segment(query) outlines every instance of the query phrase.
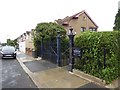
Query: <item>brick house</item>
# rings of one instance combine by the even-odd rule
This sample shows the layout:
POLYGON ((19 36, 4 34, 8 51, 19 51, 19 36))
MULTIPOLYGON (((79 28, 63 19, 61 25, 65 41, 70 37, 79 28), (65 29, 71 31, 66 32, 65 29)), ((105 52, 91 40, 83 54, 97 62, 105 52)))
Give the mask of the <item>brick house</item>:
POLYGON ((98 27, 96 24, 87 13, 84 9, 83 11, 80 12, 71 16, 68 16, 63 19, 59 19, 54 21, 60 25, 64 26, 64 27, 67 31, 68 33, 69 26, 72 26, 74 30, 76 33, 77 34, 81 33, 79 32, 90 31, 97 31, 98 27))

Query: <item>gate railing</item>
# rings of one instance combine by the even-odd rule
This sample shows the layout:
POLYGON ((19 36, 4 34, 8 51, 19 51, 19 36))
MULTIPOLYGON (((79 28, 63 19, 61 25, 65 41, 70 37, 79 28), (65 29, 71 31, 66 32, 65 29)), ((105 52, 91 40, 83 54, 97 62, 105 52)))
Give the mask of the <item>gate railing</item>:
POLYGON ((57 59, 57 55, 56 50, 57 52, 56 47, 53 43, 52 47, 49 43, 46 43, 45 45, 44 43, 42 55, 42 59, 47 60, 55 64, 57 64, 56 59, 57 59))
POLYGON ((43 43, 44 39, 44 37, 41 37, 41 58, 47 60, 48 60, 58 65, 59 67, 60 63, 60 52, 61 54, 60 49, 60 33, 58 30, 57 34, 58 32, 57 39, 58 40, 56 40, 51 37, 51 40, 46 43, 43 43), (55 41, 54 42, 54 40, 55 40, 55 41), (56 43, 56 41, 57 41, 57 42, 56 43))
POLYGON ((61 54, 61 66, 64 66, 69 65, 69 48, 67 49, 62 53, 61 54))

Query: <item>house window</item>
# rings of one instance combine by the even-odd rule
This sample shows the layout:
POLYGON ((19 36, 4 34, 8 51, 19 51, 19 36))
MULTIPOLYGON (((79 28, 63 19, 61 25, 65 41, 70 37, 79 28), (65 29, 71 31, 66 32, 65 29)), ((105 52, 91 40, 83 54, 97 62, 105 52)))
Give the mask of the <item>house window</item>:
POLYGON ((85 27, 81 27, 80 31, 83 32, 87 29, 85 27))
POLYGON ((90 27, 89 29, 91 32, 95 32, 96 30, 96 28, 92 27, 94 28, 90 27))

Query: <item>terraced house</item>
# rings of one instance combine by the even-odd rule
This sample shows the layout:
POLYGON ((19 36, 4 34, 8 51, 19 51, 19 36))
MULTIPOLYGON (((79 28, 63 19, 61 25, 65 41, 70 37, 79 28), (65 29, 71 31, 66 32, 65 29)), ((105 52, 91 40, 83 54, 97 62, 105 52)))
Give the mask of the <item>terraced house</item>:
POLYGON ((33 39, 31 32, 32 31, 27 31, 21 35, 17 38, 17 41, 19 45, 19 49, 20 51, 31 55, 32 53, 32 51, 34 48, 33 42, 32 37, 33 39))
POLYGON ((87 13, 85 10, 84 10, 80 12, 71 16, 68 16, 63 19, 61 19, 55 20, 55 22, 63 26, 64 26, 64 27, 67 31, 68 33, 69 26, 72 26, 73 28, 77 35, 78 34, 81 32, 88 31, 86 30, 93 31, 97 31, 98 27, 97 25, 91 18, 87 13))

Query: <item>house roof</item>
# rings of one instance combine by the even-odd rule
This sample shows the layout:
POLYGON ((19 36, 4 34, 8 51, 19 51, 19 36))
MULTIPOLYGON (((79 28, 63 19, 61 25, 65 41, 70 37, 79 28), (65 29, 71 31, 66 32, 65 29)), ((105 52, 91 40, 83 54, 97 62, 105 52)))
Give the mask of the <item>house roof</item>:
POLYGON ((80 12, 69 17, 70 16, 68 16, 63 19, 54 20, 59 24, 61 25, 65 24, 69 24, 69 23, 72 19, 76 19, 80 16, 85 13, 87 17, 91 20, 94 25, 98 28, 97 24, 94 22, 85 10, 84 10, 80 12))
POLYGON ((25 35, 31 33, 31 31, 26 31, 26 32, 22 34, 18 37, 15 39, 20 39, 23 35, 27 36, 25 35))
POLYGON ((26 35, 27 34, 31 33, 31 31, 26 31, 26 35))

